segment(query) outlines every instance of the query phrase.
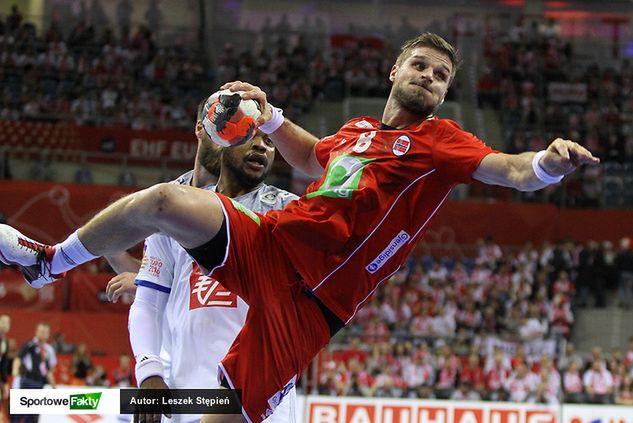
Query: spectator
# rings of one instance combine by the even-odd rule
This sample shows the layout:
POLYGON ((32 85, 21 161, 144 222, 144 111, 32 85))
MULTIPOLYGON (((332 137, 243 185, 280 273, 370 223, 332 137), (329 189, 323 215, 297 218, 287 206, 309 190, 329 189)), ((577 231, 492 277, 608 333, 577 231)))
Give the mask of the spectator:
POLYGON ((537 387, 537 381, 534 375, 530 373, 526 364, 520 363, 505 382, 505 389, 508 393, 508 400, 515 402, 527 402, 534 394, 537 387))
POLYGON ((615 267, 618 274, 618 296, 619 306, 628 309, 633 305, 633 251, 630 245, 630 239, 626 237, 620 240, 620 249, 615 259, 615 267))
POLYGON ((451 400, 460 400, 475 401, 479 401, 481 398, 480 394, 475 390, 474 390, 469 382, 465 381, 460 381, 458 385, 458 389, 453 392, 450 397, 451 400))
POLYGON ((555 368, 547 367, 542 367, 540 370, 534 395, 535 402, 544 404, 555 405, 559 405, 560 383, 560 376, 555 368))
MULTIPOLYGON (((24 344, 13 363, 13 376, 19 379, 19 387, 22 389, 42 389, 47 383, 55 387, 55 382, 53 374, 53 370, 57 363, 55 351, 48 341, 50 334, 50 327, 48 323, 42 322, 37 324, 34 338, 24 344)), ((37 423, 39 416, 35 415, 28 415, 24 416, 16 415, 11 415, 11 421, 19 422, 37 423)))
POLYGON ((461 368, 459 375, 459 383, 467 383, 472 390, 479 394, 483 394, 485 392, 486 376, 483 367, 481 366, 479 356, 476 354, 470 354, 468 357, 468 361, 466 365, 461 368))
POLYGON ((615 403, 619 405, 626 405, 630 406, 633 405, 633 379, 630 374, 626 374, 623 378, 620 385, 615 398, 615 403))
POLYGON ((23 18, 22 14, 19 10, 17 5, 11 5, 11 12, 9 16, 7 16, 6 23, 9 34, 13 34, 21 27, 23 18))
POLYGON ((92 365, 90 354, 88 351, 85 343, 80 343, 77 347, 73 355, 71 363, 71 369, 73 376, 72 385, 85 385, 87 377, 89 373, 93 366, 92 365))
POLYGON ((450 360, 444 360, 439 369, 437 374, 435 388, 435 396, 439 399, 450 399, 452 392, 456 385, 457 379, 457 367, 453 365, 450 360))
POLYGON ((505 356, 501 350, 495 350, 492 361, 487 367, 486 376, 486 385, 487 397, 486 399, 494 401, 502 401, 507 398, 507 394, 505 390, 505 384, 510 375, 511 371, 510 362, 504 363, 505 356))
POLYGON ((343 390, 343 395, 369 397, 374 393, 372 388, 374 381, 371 375, 366 371, 364 363, 360 361, 356 357, 352 357, 348 362, 347 368, 348 368, 347 376, 343 390))
POLYGON ((583 388, 584 384, 580 373, 578 361, 573 360, 569 362, 568 367, 565 372, 563 378, 563 384, 564 400, 568 403, 583 403, 585 398, 584 397, 583 388))
POLYGON ((134 377, 134 370, 131 366, 131 361, 129 355, 122 354, 119 358, 119 366, 113 371, 112 375, 112 379, 115 387, 123 388, 127 388, 135 386, 134 377))
POLYGON ((586 371, 583 377, 583 384, 585 388, 587 401, 596 404, 609 404, 611 401, 611 396, 613 392, 613 378, 611 372, 607 369, 602 360, 594 359, 590 369, 586 371))

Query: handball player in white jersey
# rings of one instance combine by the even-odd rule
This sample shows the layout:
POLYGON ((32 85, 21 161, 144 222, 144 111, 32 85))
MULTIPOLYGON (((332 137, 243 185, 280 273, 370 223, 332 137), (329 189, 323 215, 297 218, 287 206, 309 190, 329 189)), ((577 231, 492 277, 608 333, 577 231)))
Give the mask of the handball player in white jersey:
MULTIPOLYGON (((139 274, 123 273, 112 279, 108 285, 108 297, 115 301, 122 293, 133 293, 136 285, 136 296, 130 311, 129 327, 131 343, 137 362, 137 379, 141 387, 150 389, 219 388, 219 384, 210 387, 209 381, 217 381, 219 363, 225 355, 245 321, 248 306, 242 299, 223 288, 221 282, 205 276, 184 249, 172 239, 164 235, 154 234, 146 240, 143 260, 139 274)), ((272 166, 275 150, 267 136, 260 132, 252 140, 241 146, 222 149, 212 144, 202 129, 200 118, 200 106, 195 133, 199 143, 194 169, 177 178, 174 183, 194 186, 223 193, 249 209, 261 213, 284 207, 288 202, 297 198, 294 194, 263 183, 272 166), (212 183, 215 174, 220 174, 216 185, 212 183)), ((294 422, 295 388, 288 395, 267 421, 276 422, 294 422)), ((125 255, 107 257, 117 271, 138 270, 138 261, 125 255)), ((172 415, 172 421, 187 422, 199 420, 200 415, 172 415)), ((145 421, 158 421, 160 416, 145 416, 145 421)))

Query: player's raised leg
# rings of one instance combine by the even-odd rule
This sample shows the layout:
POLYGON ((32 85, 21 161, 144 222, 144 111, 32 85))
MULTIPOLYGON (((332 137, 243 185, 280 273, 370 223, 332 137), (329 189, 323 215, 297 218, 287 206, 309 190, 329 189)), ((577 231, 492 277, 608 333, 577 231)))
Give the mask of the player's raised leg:
POLYGON ((32 286, 38 288, 52 282, 65 272, 81 264, 103 255, 127 249, 156 232, 164 233, 179 242, 184 248, 193 248, 204 244, 213 239, 221 227, 224 220, 224 215, 218 199, 213 193, 188 186, 169 184, 160 184, 120 199, 99 213, 85 225, 61 243, 54 246, 48 246, 28 238, 15 229, 7 225, 0 225, 0 260, 6 264, 20 266, 28 283, 32 286))

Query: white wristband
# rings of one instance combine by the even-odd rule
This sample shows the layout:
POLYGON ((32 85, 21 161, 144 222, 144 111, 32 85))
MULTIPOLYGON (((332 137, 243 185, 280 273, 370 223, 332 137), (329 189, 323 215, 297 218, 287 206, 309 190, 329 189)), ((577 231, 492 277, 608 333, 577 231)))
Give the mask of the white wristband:
POLYGON ((162 362, 160 357, 153 355, 146 355, 139 358, 137 362, 135 367, 135 371, 137 383, 140 386, 142 382, 150 377, 155 376, 159 376, 164 379, 164 370, 162 362))
POLYGON ((541 150, 534 155, 532 162, 532 168, 534 172, 538 179, 544 183, 549 184, 554 184, 560 182, 564 177, 564 175, 554 176, 547 173, 541 166, 539 162, 542 157, 546 154, 546 150, 541 150))
POLYGON ((272 116, 270 120, 259 126, 259 129, 266 134, 270 134, 276 131, 284 122, 283 110, 272 105, 270 105, 272 110, 272 116))

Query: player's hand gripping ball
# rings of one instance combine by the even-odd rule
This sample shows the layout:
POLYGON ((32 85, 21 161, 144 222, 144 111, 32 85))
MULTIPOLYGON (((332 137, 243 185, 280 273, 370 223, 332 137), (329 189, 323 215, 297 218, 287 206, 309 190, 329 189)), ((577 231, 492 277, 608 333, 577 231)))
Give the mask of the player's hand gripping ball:
POLYGON ((213 142, 223 147, 237 146, 250 140, 255 135, 255 122, 261 113, 259 102, 251 99, 243 100, 240 95, 242 91, 232 92, 228 90, 223 90, 212 94, 207 100, 204 106, 202 124, 206 133, 213 142))

